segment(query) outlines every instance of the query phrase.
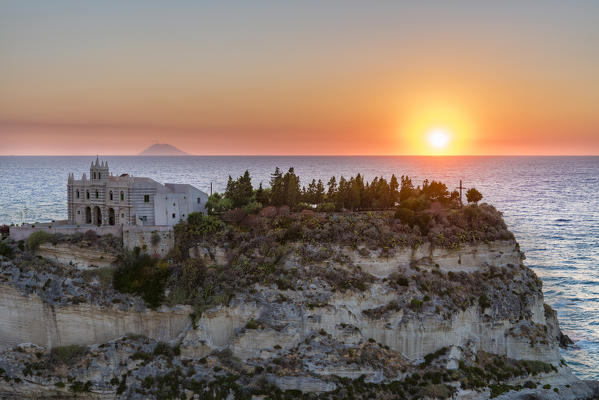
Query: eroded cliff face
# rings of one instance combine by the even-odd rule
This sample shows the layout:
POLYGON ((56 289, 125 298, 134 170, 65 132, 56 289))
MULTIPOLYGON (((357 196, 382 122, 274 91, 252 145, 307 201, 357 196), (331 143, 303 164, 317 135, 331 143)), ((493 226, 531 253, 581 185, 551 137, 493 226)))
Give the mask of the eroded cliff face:
MULTIPOLYGON (((183 337, 182 351, 191 355, 203 356, 215 350, 231 348, 236 356, 243 360, 271 355, 275 346, 291 349, 315 332, 323 331, 339 342, 354 345, 370 339, 400 353, 409 360, 418 361, 426 355, 448 346, 466 347, 518 359, 535 360, 553 363, 559 363, 559 343, 550 335, 557 324, 554 314, 546 315, 541 292, 536 288, 527 298, 515 297, 514 304, 503 305, 500 298, 494 305, 492 298, 488 307, 482 307, 476 298, 474 303, 448 314, 442 304, 427 294, 404 287, 397 288, 389 284, 390 275, 400 273, 404 276, 451 272, 480 272, 491 267, 513 271, 509 291, 525 288, 528 292, 529 270, 521 265, 522 255, 515 241, 507 241, 453 250, 424 248, 402 252, 391 258, 378 258, 347 249, 342 249, 362 270, 380 278, 364 291, 334 291, 329 285, 315 280, 303 290, 282 290, 272 287, 256 286, 255 294, 234 298, 228 306, 206 311, 197 323, 197 328, 188 331, 183 337), (258 321, 263 325, 257 329, 244 329, 249 321, 258 321), (400 305, 405 297, 415 300, 405 308, 400 305), (417 312, 409 308, 411 304, 419 304, 417 312)), ((294 262, 288 262, 289 267, 294 268, 294 262)), ((469 290, 463 286, 456 290, 469 290)))
POLYGON ((82 269, 111 267, 117 259, 117 255, 100 249, 88 247, 84 248, 79 246, 65 243, 51 244, 53 243, 41 243, 36 251, 37 255, 53 261, 57 263, 82 269))
POLYGON ((121 311, 116 305, 112 308, 93 305, 85 303, 65 306, 48 304, 35 294, 27 296, 18 290, 8 285, 0 285, 0 348, 6 348, 22 343, 31 343, 49 348, 74 344, 83 345, 106 342, 126 334, 140 334, 159 340, 169 341, 175 338, 189 323, 190 306, 179 306, 171 308, 165 307, 155 311, 146 309, 121 311))
MULTIPOLYGON (((559 326, 554 312, 544 303, 539 279, 522 263, 523 257, 515 240, 506 240, 452 249, 424 246, 399 250, 387 258, 366 248, 334 247, 334 253, 307 264, 300 248, 291 246, 280 280, 285 284, 269 285, 257 284, 233 297, 227 304, 205 309, 192 322, 192 307, 184 306, 156 310, 101 304, 49 304, 44 298, 5 282, 0 287, 0 345, 7 349, 0 358, 0 392, 36 397, 44 393, 67 397, 69 384, 57 387, 58 382, 90 382, 84 395, 99 398, 151 398, 159 375, 174 373, 178 393, 191 397, 218 390, 213 385, 234 374, 239 378, 218 395, 244 398, 248 393, 233 388, 254 388, 252 392, 298 390, 320 396, 347 394, 348 386, 376 392, 379 399, 423 394, 431 398, 489 398, 499 376, 508 390, 554 396, 556 387, 562 398, 591 398, 596 388, 575 378, 559 359, 559 326), (70 372, 24 371, 20 365, 46 359, 52 347, 70 345, 91 345, 89 352, 70 372), (367 280, 366 284, 348 286, 325 277, 324 270, 350 271, 358 269, 367 280), (14 351, 16 345, 27 342, 42 348, 14 351), (542 384, 549 384, 552 390, 541 390, 542 384), (157 341, 168 342, 168 351, 157 341), (423 387, 412 394, 410 387, 423 387), (313 276, 292 282, 295 277, 313 276), (145 337, 125 337, 129 333, 145 337)), ((212 262, 212 269, 227 261, 227 249, 200 244, 192 254, 212 262)))

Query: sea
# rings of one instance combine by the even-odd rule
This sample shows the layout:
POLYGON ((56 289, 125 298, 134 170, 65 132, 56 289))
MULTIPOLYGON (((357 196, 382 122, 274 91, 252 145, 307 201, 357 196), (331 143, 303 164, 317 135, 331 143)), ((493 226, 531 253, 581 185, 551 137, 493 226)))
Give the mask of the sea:
MULTIPOLYGON (((599 156, 557 157, 529 156, 507 157, 465 156, 453 157, 388 156, 382 157, 350 156, 191 156, 171 157, 109 156, 100 159, 108 161, 111 172, 150 177, 160 182, 189 183, 205 191, 223 191, 229 175, 235 178, 248 169, 255 187, 261 182, 267 187, 270 175, 277 166, 284 171, 292 167, 306 185, 314 178, 326 183, 331 176, 350 176, 360 173, 369 180, 376 176, 407 175, 418 185, 424 179, 442 180, 451 189, 457 188, 461 181, 465 188, 476 187, 484 195, 483 201, 492 204, 503 213, 506 221, 526 255, 526 264, 533 269, 543 282, 544 300, 557 311, 562 330, 574 340, 575 347, 562 351, 562 356, 578 377, 585 379, 599 379, 599 156)), ((0 161, 0 224, 49 221, 67 219, 66 193, 67 175, 72 172, 78 179, 86 171, 89 177, 90 163, 96 159, 89 156, 45 157, 1 156, 0 161)))

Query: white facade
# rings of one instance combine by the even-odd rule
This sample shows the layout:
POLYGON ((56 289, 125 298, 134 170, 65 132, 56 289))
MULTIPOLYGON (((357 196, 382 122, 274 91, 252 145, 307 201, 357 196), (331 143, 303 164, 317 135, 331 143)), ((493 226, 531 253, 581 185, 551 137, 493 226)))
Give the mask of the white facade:
POLYGON ((208 198, 207 194, 188 184, 162 184, 149 178, 139 177, 133 177, 126 174, 115 176, 110 174, 108 164, 97 159, 91 166, 89 180, 85 173, 80 180, 75 180, 73 174, 69 174, 67 187, 68 209, 68 223, 80 225, 88 224, 101 225, 173 225, 186 218, 192 212, 205 212, 205 204, 208 198))

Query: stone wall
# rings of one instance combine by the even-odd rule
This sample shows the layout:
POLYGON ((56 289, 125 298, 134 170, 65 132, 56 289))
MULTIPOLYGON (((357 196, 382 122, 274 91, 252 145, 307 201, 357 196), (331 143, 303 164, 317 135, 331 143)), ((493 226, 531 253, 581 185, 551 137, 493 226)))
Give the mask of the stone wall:
POLYGON ((143 252, 150 254, 156 254, 162 257, 166 255, 174 246, 174 232, 172 226, 123 226, 123 230, 122 234, 123 240, 123 247, 129 250, 132 250, 136 247, 140 248, 143 252))
POLYGON ((91 229, 99 235, 111 234, 117 237, 122 237, 122 227, 117 225, 113 226, 80 225, 75 225, 49 224, 28 224, 21 226, 13 226, 9 227, 9 235, 14 241, 25 240, 33 233, 39 231, 44 231, 52 234, 59 233, 69 235, 77 233, 84 233, 91 229))

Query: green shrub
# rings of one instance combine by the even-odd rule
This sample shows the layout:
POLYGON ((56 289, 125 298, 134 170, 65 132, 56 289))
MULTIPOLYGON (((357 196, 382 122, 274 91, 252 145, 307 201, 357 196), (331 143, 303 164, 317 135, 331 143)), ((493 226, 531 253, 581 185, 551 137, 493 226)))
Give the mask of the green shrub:
POLYGON ((0 240, 0 256, 5 256, 3 257, 11 258, 13 253, 13 251, 11 247, 3 240, 0 240))
POLYGON ((193 212, 188 215, 187 222, 193 229, 197 233, 207 234, 214 233, 225 227, 222 221, 216 217, 212 216, 207 216, 202 214, 198 212, 193 212))
POLYGON ((395 213, 395 218, 400 220, 402 223, 407 225, 412 226, 414 225, 415 217, 415 212, 410 209, 403 207, 399 207, 395 213))
POLYGON ((245 328, 248 329, 258 329, 259 325, 252 317, 246 324, 245 328))
POLYGON ((175 356, 180 354, 180 351, 178 347, 172 347, 168 344, 164 342, 158 342, 155 347, 153 353, 156 356, 163 356, 169 358, 171 358, 175 356))
POLYGON ((84 383, 79 381, 76 381, 70 386, 70 390, 75 393, 85 392, 89 392, 91 388, 92 384, 90 381, 88 381, 84 383))
POLYGON ((396 280, 397 284, 401 286, 409 286, 409 279, 404 276, 398 276, 398 277, 396 280))
POLYGON ((491 304, 487 296, 484 293, 480 295, 478 301, 480 307, 483 311, 491 306, 491 304))
POLYGON ((52 348, 49 355, 49 363, 54 365, 63 364, 69 366, 71 366, 87 355, 88 351, 87 347, 79 345, 70 345, 68 346, 61 346, 52 348))
POLYGON ((53 239, 53 235, 47 232, 43 231, 36 231, 29 236, 26 241, 27 248, 31 251, 36 251, 40 244, 52 241, 53 239))
POLYGON ((409 308, 414 311, 420 311, 422 307, 423 303, 421 300, 416 299, 412 299, 409 305, 409 308))
POLYGON ((146 254, 140 254, 139 249, 136 251, 126 254, 115 271, 113 277, 113 285, 116 290, 125 293, 139 294, 150 307, 155 308, 162 304, 164 297, 164 287, 168 278, 170 271, 167 264, 163 263, 158 264, 158 260, 146 254))
POLYGON ((255 201, 253 201, 242 207, 244 211, 247 214, 257 214, 263 207, 262 203, 255 201))
POLYGON ((316 210, 320 212, 334 212, 336 208, 334 202, 325 202, 327 203, 322 203, 318 205, 316 210))
POLYGON ((115 269, 112 267, 103 267, 105 268, 90 269, 82 271, 82 275, 85 280, 89 282, 93 280, 93 279, 97 279, 100 283, 101 287, 105 290, 109 288, 113 282, 113 278, 115 269))

